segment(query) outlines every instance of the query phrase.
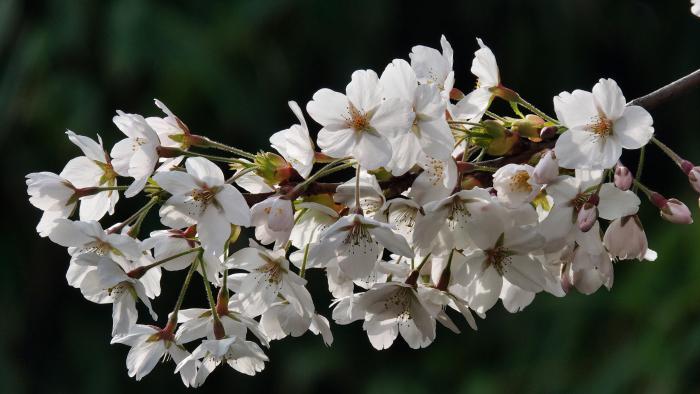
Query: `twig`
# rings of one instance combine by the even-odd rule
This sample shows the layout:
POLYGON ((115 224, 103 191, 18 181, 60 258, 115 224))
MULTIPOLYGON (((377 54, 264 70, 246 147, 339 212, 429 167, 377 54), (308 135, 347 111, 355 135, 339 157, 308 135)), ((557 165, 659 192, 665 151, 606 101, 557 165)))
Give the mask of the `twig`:
POLYGON ((657 90, 644 96, 635 99, 629 102, 628 105, 637 105, 649 110, 667 102, 679 95, 683 94, 697 87, 700 87, 700 68, 688 75, 668 84, 657 90))

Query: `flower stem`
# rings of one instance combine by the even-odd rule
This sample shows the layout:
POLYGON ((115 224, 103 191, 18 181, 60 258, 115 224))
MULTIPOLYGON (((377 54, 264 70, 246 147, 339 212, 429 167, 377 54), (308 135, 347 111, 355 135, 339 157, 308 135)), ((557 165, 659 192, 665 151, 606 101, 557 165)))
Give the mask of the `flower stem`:
POLYGON ((258 169, 258 166, 254 166, 252 167, 245 168, 238 172, 233 175, 228 179, 226 181, 227 184, 231 184, 236 180, 244 175, 249 173, 258 169))
POLYGON ((174 308, 173 309, 171 316, 167 324, 173 327, 177 324, 178 314, 184 300, 184 297, 191 281, 193 274, 196 270, 197 263, 191 264, 184 282, 181 288, 174 308))
POLYGON ((494 113, 490 111, 486 111, 485 114, 492 118, 496 120, 498 120, 504 123, 508 123, 508 120, 501 116, 494 113))
POLYGON ((255 160, 255 155, 240 149, 218 142, 214 141, 207 137, 198 136, 203 139, 204 143, 203 147, 208 147, 228 152, 233 153, 239 156, 247 158, 251 160, 255 160))
MULTIPOLYGON (((645 150, 646 146, 642 146, 640 150, 639 158, 638 163, 636 170, 635 178, 637 181, 641 181, 641 178, 645 161, 645 150)), ((637 193, 638 187, 636 183, 635 183, 633 187, 633 192, 637 193)))
POLYGON ((683 159, 670 148, 666 145, 654 137, 652 137, 651 140, 658 147, 670 158, 678 165, 680 166, 683 159))
POLYGON ((214 320, 217 321, 220 319, 216 310, 216 305, 207 275, 206 270, 201 251, 198 256, 197 259, 202 271, 203 286, 204 285, 207 298, 214 320))
MULTIPOLYGON (((129 217, 122 222, 116 226, 111 228, 108 232, 111 234, 118 233, 126 226, 139 219, 140 217, 142 222, 144 220, 141 217, 146 215, 151 208, 160 200, 159 197, 152 197, 150 201, 129 217)), ((129 235, 133 237, 130 230, 129 235)))
POLYGON ((200 247, 196 247, 176 254, 164 259, 155 262, 144 267, 153 267, 158 266, 173 260, 180 257, 190 254, 194 252, 201 252, 203 249, 200 247))
POLYGON ((636 179, 633 179, 633 180, 635 187, 639 188, 648 198, 651 198, 651 194, 654 192, 651 190, 642 183, 636 179))
POLYGON ((309 244, 307 244, 304 249, 304 254, 301 267, 300 270, 299 275, 302 279, 305 275, 307 262, 308 258, 309 248, 309 244))
POLYGON ((362 211, 360 205, 360 167, 359 162, 356 168, 355 185, 355 211, 360 214, 362 214, 362 211))
POLYGON ((523 98, 519 96, 518 99, 517 104, 522 106, 535 114, 548 121, 558 126, 559 121, 551 117, 527 101, 523 98))

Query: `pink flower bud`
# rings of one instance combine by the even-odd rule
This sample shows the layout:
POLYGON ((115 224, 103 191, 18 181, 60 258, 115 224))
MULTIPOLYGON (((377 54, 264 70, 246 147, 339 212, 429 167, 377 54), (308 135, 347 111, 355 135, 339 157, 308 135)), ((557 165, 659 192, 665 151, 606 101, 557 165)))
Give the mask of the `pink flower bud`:
POLYGON ((692 224, 693 222, 692 216, 690 211, 688 207, 683 203, 675 198, 670 199, 666 200, 666 205, 662 207, 660 211, 661 217, 668 221, 672 223, 679 224, 692 224))
POLYGON ((700 167, 693 167, 688 173, 688 178, 691 185, 695 190, 696 192, 700 193, 700 167))
POLYGON ((589 231, 597 221, 597 208, 593 203, 588 202, 583 205, 578 214, 577 221, 578 228, 583 232, 589 231))
POLYGON ((633 177, 629 169, 620 163, 618 163, 615 168, 614 177, 614 185, 619 189, 625 191, 629 190, 631 188, 633 181, 633 177))
POLYGON ((549 150, 543 155, 537 164, 533 172, 533 177, 535 181, 539 184, 547 184, 553 182, 559 175, 559 168, 557 159, 553 150, 549 150))
POLYGON ((636 215, 633 215, 613 220, 608 227, 603 238, 603 243, 610 254, 615 257, 621 259, 631 259, 635 258, 641 261, 647 255, 648 243, 646 235, 640 220, 636 215))

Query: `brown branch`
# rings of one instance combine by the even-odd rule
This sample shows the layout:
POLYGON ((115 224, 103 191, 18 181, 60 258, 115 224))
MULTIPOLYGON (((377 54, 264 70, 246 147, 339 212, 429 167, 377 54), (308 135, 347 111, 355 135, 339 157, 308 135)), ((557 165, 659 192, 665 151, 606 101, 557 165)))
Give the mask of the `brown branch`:
MULTIPOLYGON (((638 105, 648 110, 652 109, 693 89, 700 87, 700 68, 690 74, 666 85, 659 89, 646 95, 630 101, 627 105, 638 105)), ((500 167, 512 163, 524 163, 528 161, 536 154, 545 149, 551 149, 556 141, 556 135, 548 139, 536 143, 522 138, 518 144, 508 155, 476 163, 481 166, 500 167)), ((388 198, 395 197, 409 188, 418 175, 417 173, 409 173, 379 183, 388 198)), ((333 194, 340 183, 328 183, 314 182, 300 195, 333 194)), ((244 197, 250 206, 261 201, 276 193, 259 193, 255 194, 245 193, 244 197)), ((284 194, 289 193, 299 182, 289 182, 280 187, 279 193, 284 194)), ((464 165, 462 173, 478 172, 464 165)))
POLYGON ((648 110, 652 109, 666 102, 695 88, 700 87, 700 69, 699 69, 675 81, 670 83, 655 91, 639 98, 637 98, 629 102, 628 105, 637 105, 643 107, 648 110))

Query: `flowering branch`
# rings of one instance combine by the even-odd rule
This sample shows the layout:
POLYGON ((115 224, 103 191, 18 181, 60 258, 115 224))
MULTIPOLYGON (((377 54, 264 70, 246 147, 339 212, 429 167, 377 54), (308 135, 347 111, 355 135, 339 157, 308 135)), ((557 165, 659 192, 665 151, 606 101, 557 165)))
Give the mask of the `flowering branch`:
POLYGON ((127 136, 108 153, 100 142, 68 131, 68 138, 85 154, 70 161, 60 174, 41 172, 26 176, 30 202, 45 212, 36 230, 70 251, 70 285, 80 289, 88 300, 113 303, 113 341, 132 346, 127 362, 130 375, 140 379, 161 360, 173 359, 185 385, 200 386, 216 365, 227 365, 250 376, 263 369, 268 359, 262 349, 272 340, 312 332, 332 344, 330 322, 316 311, 305 277, 309 269, 324 269, 333 299, 333 320, 340 325, 362 320, 370 342, 376 349, 387 349, 400 334, 412 348, 426 347, 435 340, 437 322, 458 333, 450 314, 460 315, 476 330, 472 311, 483 317, 500 299, 507 311, 521 311, 541 292, 560 297, 575 289, 586 295, 613 284, 613 262, 623 259, 656 260, 637 214, 642 193, 667 222, 692 224, 689 208, 675 198, 666 198, 640 182, 646 144, 655 143, 683 170, 693 188, 700 193, 700 169, 654 137, 653 117, 646 111, 700 84, 700 70, 626 105, 621 88, 612 79, 600 79, 590 91, 563 92, 554 98, 555 119, 503 84, 494 54, 479 38, 471 69, 478 87, 466 95, 454 87, 453 49, 443 36, 440 50, 416 45, 407 60, 394 59, 380 75, 370 70, 355 71, 344 93, 321 88, 306 105, 306 111, 321 127, 314 142, 301 107, 291 100, 289 105, 299 122, 270 136, 271 150, 253 154, 195 134, 159 100, 155 100, 165 117, 147 117, 118 111, 113 123, 127 136), (150 302, 159 296, 162 272, 189 269, 165 329, 138 323, 137 300, 143 303, 156 321, 150 302), (128 219, 104 230, 99 221, 113 211, 121 196, 128 198, 141 194, 151 199, 128 219), (179 311, 195 270, 203 277, 207 307, 179 311), (623 149, 641 150, 636 180, 620 161, 623 149), (139 240, 141 227, 157 205, 162 228, 139 240), (255 227, 247 247, 231 251, 244 227, 255 227), (490 105, 496 99, 509 102, 512 114, 494 113, 490 105), (226 152, 221 156, 192 151, 192 147, 226 152), (344 178, 342 182, 321 182, 330 175, 344 178), (215 301, 211 285, 219 290, 215 301), (127 178, 129 186, 116 185, 127 178))

